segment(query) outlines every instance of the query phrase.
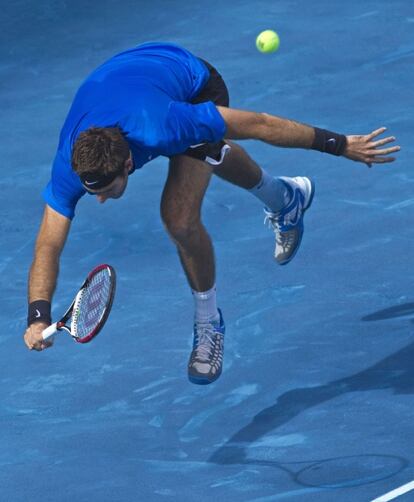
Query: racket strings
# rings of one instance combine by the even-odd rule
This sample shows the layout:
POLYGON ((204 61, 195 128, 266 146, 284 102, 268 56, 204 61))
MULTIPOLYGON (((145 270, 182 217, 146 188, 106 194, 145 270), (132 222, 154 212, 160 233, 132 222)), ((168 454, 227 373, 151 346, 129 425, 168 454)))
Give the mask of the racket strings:
POLYGON ((75 304, 72 322, 72 331, 75 337, 81 339, 91 334, 99 325, 107 307, 110 301, 112 289, 111 284, 111 277, 108 269, 101 270, 92 277, 85 288, 81 292, 75 304))

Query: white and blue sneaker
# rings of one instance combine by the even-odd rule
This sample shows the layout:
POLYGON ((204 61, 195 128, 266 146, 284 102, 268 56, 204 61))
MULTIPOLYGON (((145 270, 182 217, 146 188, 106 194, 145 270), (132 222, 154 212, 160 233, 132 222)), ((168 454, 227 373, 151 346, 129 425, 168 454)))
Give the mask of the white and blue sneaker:
POLYGON ((193 338, 193 348, 188 365, 188 377, 191 383, 202 385, 211 383, 218 379, 222 371, 224 344, 225 325, 221 311, 218 309, 220 317, 219 321, 202 323, 197 321, 194 325, 193 338))
POLYGON ((304 229, 303 222, 304 213, 309 208, 312 203, 315 191, 314 181, 306 177, 293 177, 295 178, 282 177, 278 178, 283 181, 291 195, 290 201, 284 208, 277 212, 273 212, 266 208, 264 209, 265 215, 265 221, 275 232, 276 243, 274 255, 275 259, 280 265, 284 265, 290 262, 296 254, 299 248, 301 242, 304 229))

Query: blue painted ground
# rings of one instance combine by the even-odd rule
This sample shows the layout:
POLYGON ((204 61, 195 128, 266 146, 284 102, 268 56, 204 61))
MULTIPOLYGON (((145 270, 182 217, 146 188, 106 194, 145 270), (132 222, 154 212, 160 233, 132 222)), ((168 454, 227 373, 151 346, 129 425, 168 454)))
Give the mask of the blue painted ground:
POLYGON ((22 0, 2 4, 0 43, 1 174, 0 179, 1 362, 0 497, 2 501, 60 502, 199 501, 366 501, 414 479, 412 410, 414 406, 413 186, 414 6, 412 0, 372 1, 309 0, 193 3, 181 0, 143 2, 22 0), (90 70, 116 52, 149 39, 179 42, 218 67, 229 85, 233 107, 269 112, 347 133, 366 133, 385 124, 403 147, 395 164, 372 168, 312 152, 276 149, 260 143, 245 142, 250 153, 274 175, 310 175, 317 181, 317 195, 307 217, 303 246, 292 264, 280 269, 272 262, 272 235, 263 227, 261 208, 248 194, 217 179, 211 184, 204 206, 204 220, 214 239, 217 253, 219 298, 227 323, 225 373, 216 384, 201 388, 186 382, 186 365, 191 342, 192 300, 173 247, 160 224, 158 204, 166 172, 166 160, 157 160, 132 177, 125 198, 101 206, 91 197, 81 202, 64 255, 54 309, 57 317, 92 266, 107 261, 118 270, 118 290, 113 312, 103 333, 89 346, 76 345, 65 335, 56 340, 54 348, 43 353, 29 353, 22 342, 26 312, 26 278, 42 208, 40 193, 48 178, 59 130, 78 85, 90 70), (253 46, 256 33, 270 27, 279 31, 282 46, 276 55, 260 55, 253 46))

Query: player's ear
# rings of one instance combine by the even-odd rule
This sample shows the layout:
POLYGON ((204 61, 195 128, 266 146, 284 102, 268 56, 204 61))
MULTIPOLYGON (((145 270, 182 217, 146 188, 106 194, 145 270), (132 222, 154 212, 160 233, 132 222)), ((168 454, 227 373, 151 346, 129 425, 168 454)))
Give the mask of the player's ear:
POLYGON ((132 172, 133 166, 132 154, 131 153, 129 157, 125 162, 125 168, 126 168, 128 173, 132 172))

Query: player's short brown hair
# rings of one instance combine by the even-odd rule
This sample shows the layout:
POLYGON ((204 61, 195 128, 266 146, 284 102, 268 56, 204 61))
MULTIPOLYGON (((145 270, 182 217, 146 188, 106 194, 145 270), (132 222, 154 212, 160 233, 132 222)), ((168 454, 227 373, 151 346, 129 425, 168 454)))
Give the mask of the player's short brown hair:
POLYGON ((127 160, 130 154, 129 146, 120 129, 115 127, 101 128, 103 127, 92 127, 80 133, 74 145, 72 153, 72 168, 79 176, 92 175, 96 174, 105 176, 122 174, 127 160))

